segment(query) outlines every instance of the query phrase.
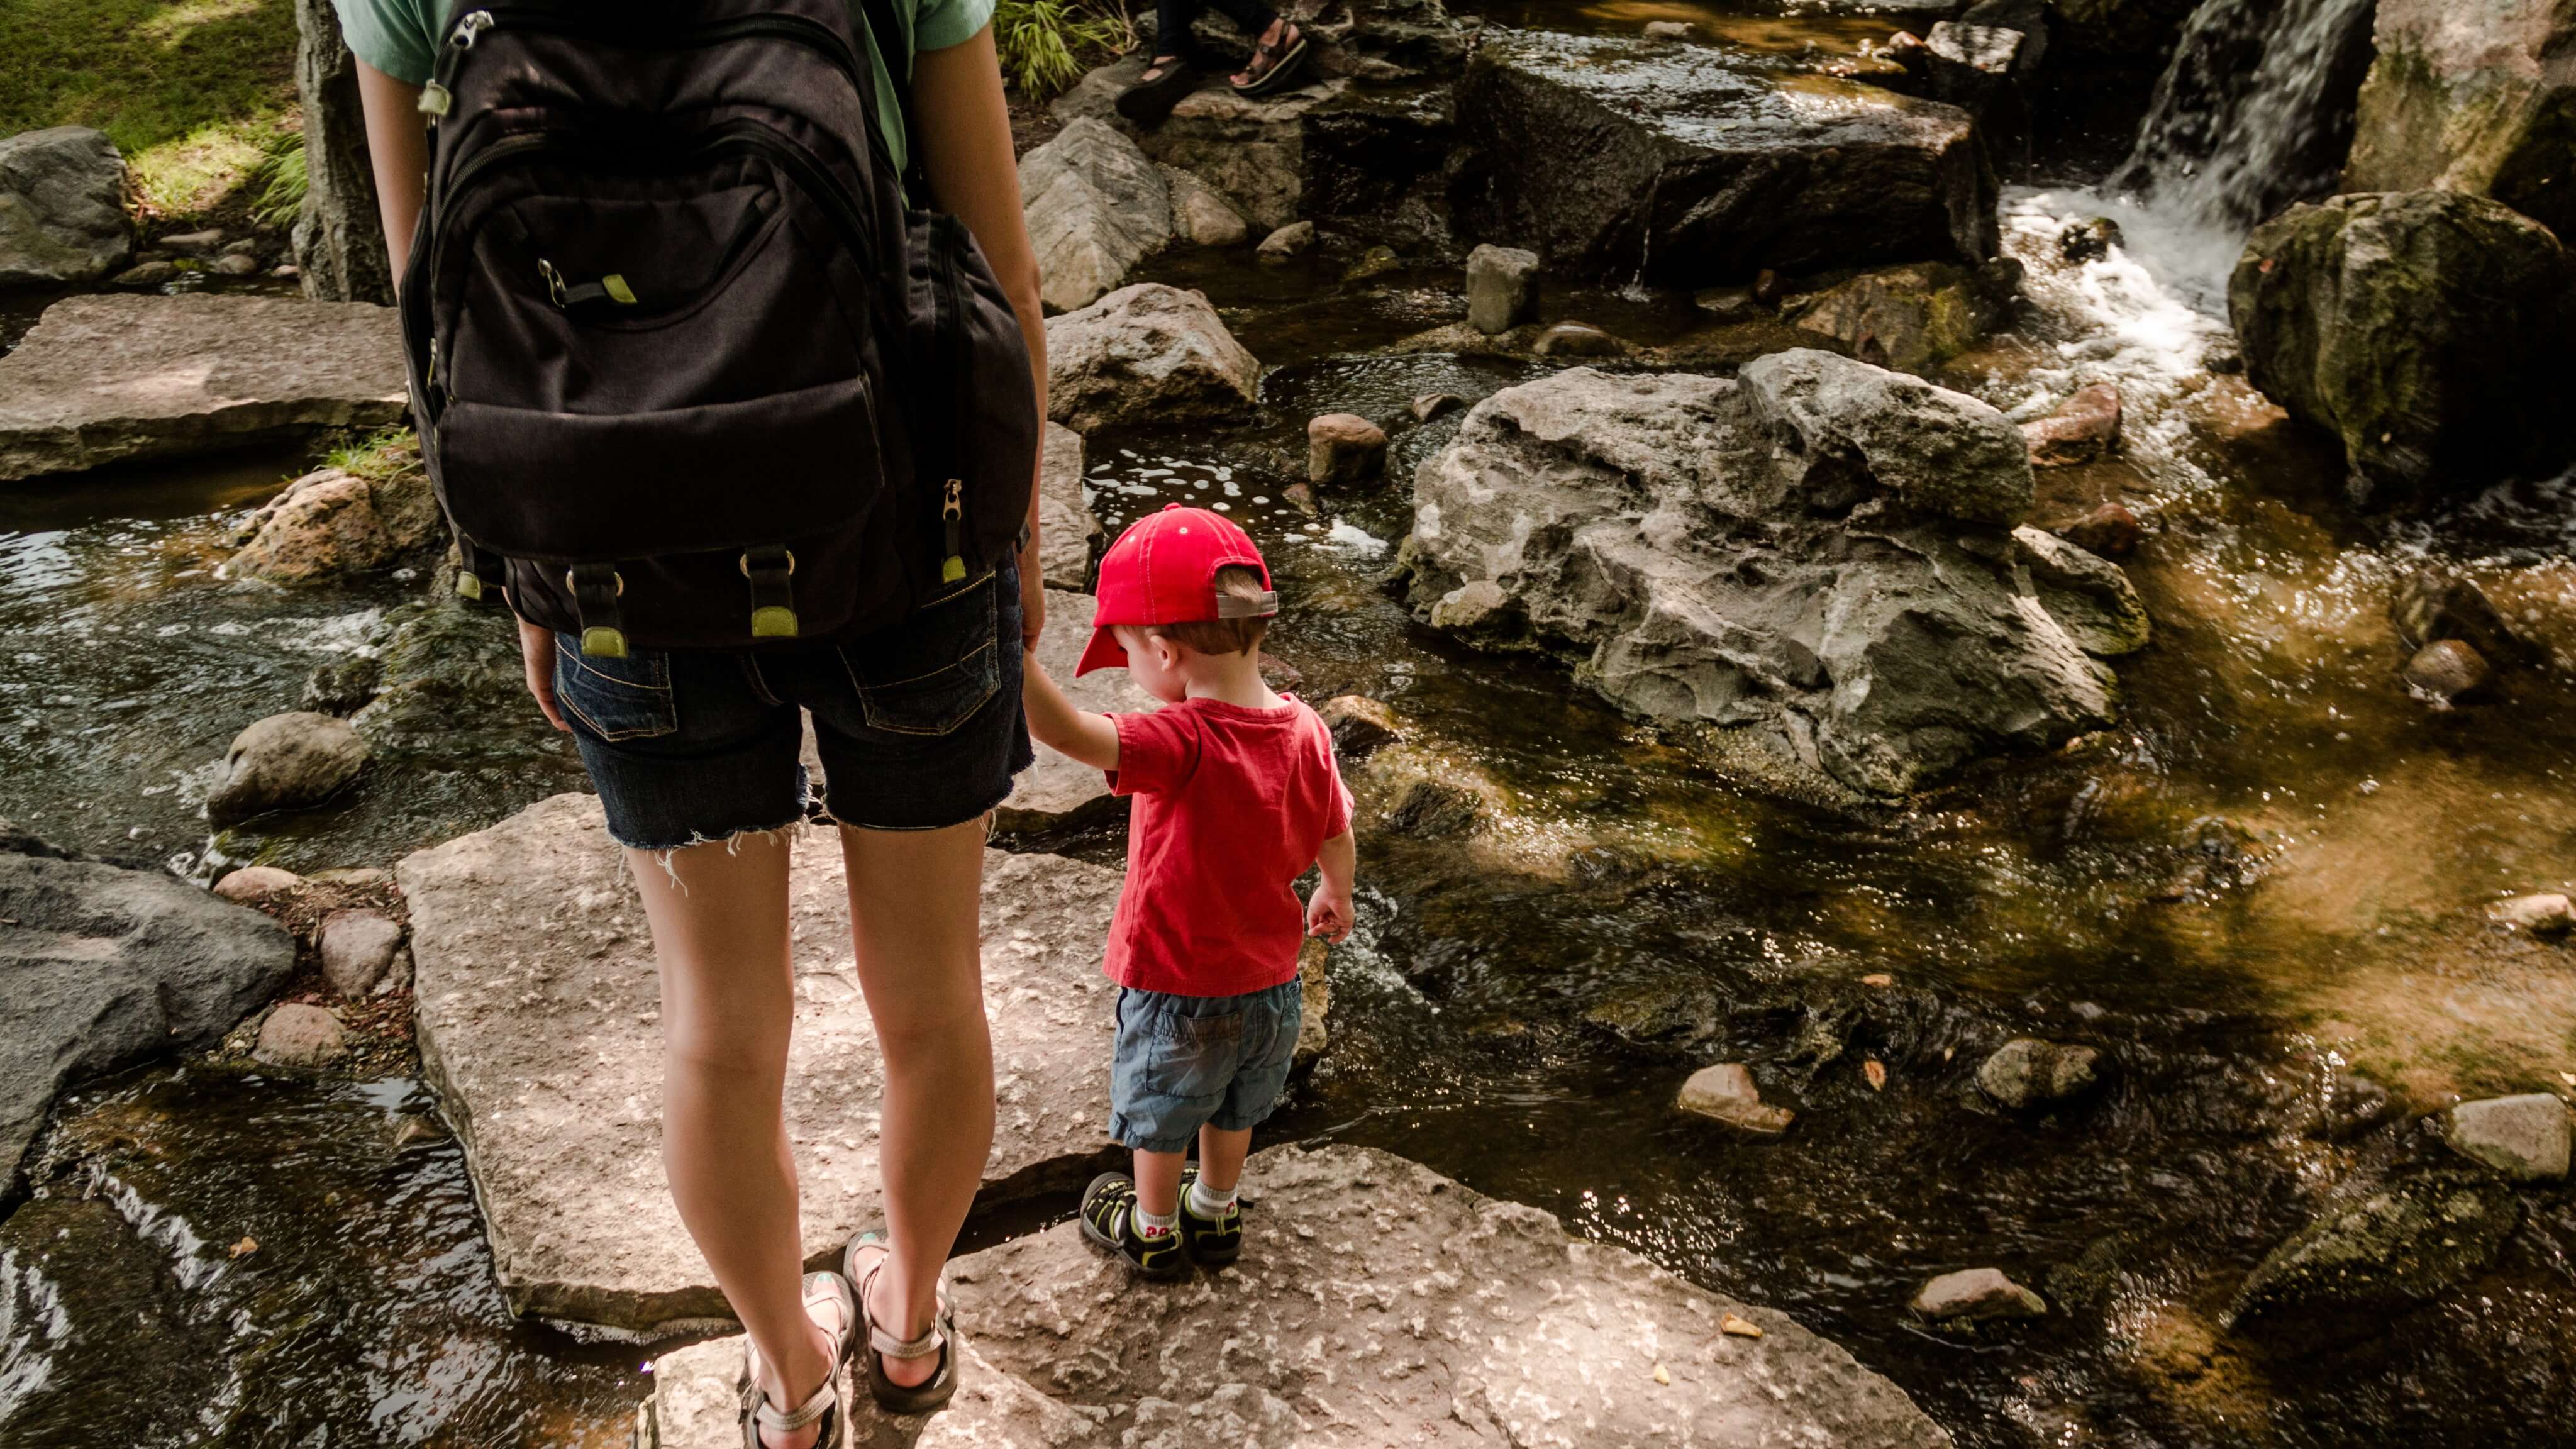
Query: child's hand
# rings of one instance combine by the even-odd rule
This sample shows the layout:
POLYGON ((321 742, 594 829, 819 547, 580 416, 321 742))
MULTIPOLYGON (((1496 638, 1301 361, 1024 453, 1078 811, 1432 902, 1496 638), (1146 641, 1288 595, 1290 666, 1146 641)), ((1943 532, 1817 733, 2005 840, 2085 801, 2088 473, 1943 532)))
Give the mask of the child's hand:
POLYGON ((1306 916, 1306 929, 1309 936, 1320 937, 1333 944, 1340 944, 1350 935, 1355 923, 1351 897, 1347 891, 1335 891, 1319 885, 1309 899, 1306 916))

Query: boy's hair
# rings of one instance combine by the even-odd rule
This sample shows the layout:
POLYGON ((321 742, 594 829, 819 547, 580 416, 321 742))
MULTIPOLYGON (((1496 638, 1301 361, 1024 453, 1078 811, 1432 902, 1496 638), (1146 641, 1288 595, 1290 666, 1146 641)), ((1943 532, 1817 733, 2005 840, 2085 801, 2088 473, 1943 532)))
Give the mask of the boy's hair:
MULTIPOLYGON (((1270 620, 1267 616, 1234 618, 1146 625, 1148 633, 1168 638, 1198 653, 1210 655, 1231 654, 1256 650, 1265 637, 1270 620)), ((1217 596, 1258 599, 1268 590, 1259 571, 1243 565, 1222 565, 1212 579, 1217 596)))

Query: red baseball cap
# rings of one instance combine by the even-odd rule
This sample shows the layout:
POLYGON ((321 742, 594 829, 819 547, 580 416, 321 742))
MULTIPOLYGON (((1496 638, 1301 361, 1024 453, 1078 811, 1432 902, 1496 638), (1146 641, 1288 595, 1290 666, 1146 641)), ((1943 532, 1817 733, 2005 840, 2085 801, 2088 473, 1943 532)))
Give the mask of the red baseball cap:
POLYGON ((1260 571, 1265 591, 1273 587, 1265 561, 1246 533, 1230 519, 1207 510, 1171 502, 1161 511, 1132 523, 1109 548, 1099 567, 1094 633, 1076 668, 1077 676, 1102 668, 1125 666, 1128 656, 1112 631, 1115 625, 1156 625, 1244 617, 1268 617, 1277 613, 1275 592, 1257 601, 1218 596, 1213 581, 1219 568, 1235 564, 1260 571))

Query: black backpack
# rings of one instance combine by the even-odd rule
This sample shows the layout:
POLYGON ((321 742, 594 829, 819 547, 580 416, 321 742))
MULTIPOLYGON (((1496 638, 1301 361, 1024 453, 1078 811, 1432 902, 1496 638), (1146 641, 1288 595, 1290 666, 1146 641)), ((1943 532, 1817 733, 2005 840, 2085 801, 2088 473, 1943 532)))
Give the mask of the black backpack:
MULTIPOLYGON (((843 0, 459 0, 421 106, 433 116, 428 192, 400 300, 413 402, 425 459, 465 559, 457 587, 472 598, 500 591, 528 621, 577 634, 587 654, 843 637, 888 624, 992 570, 1021 539, 1039 431, 1024 342, 1008 302, 967 230, 952 217, 908 208, 877 124, 873 79, 843 0)), ((892 75, 908 70, 887 0, 866 0, 892 75)))

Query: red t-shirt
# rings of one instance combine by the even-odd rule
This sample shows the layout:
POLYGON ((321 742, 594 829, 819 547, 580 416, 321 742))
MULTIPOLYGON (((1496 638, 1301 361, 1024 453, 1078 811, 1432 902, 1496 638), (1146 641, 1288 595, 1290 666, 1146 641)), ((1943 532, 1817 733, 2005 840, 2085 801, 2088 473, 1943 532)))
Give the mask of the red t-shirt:
POLYGON ((1132 796, 1127 879, 1113 917, 1104 968, 1122 986, 1197 997, 1234 996, 1280 985, 1295 976, 1305 917, 1292 883, 1315 862, 1321 843, 1350 829, 1351 800, 1337 772, 1329 730, 1311 707, 1287 695, 1284 707, 1259 710, 1206 699, 1187 699, 1152 713, 1113 715, 1119 735, 1120 768, 1107 776, 1113 794, 1132 796))

